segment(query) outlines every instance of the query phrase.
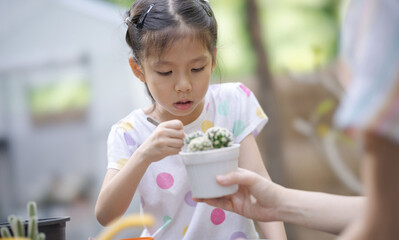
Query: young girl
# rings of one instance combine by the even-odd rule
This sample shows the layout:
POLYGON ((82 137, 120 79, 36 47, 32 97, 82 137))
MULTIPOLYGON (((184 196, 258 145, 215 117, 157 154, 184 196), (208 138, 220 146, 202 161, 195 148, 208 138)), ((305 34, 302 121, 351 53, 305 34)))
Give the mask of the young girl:
MULTIPOLYGON (((141 197, 141 208, 143 212, 153 215, 156 220, 155 226, 145 228, 141 236, 150 236, 157 232, 156 239, 250 239, 259 238, 252 221, 239 215, 192 200, 185 168, 178 154, 184 143, 185 134, 200 130, 204 131, 213 126, 222 126, 233 132, 236 143, 240 143, 239 166, 269 177, 261 158, 254 136, 265 126, 267 119, 253 93, 241 83, 230 83, 209 86, 210 77, 215 67, 216 61, 217 24, 213 12, 208 3, 202 0, 139 0, 134 3, 126 19, 128 27, 126 41, 132 49, 133 55, 130 61, 133 73, 145 84, 154 104, 146 109, 135 110, 112 127, 108 141, 108 169, 95 207, 96 217, 101 224, 105 225, 124 214, 136 191, 141 197), (157 127, 148 121, 148 117, 160 123, 157 127)), ((260 228, 266 238, 279 239, 286 239, 283 224, 276 223, 259 223, 260 228)))

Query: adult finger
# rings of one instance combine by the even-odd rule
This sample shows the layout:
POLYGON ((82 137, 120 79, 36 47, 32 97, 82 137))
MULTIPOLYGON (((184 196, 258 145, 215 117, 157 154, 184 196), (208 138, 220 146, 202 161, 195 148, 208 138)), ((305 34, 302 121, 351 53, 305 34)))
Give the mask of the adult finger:
POLYGON ((250 186, 256 183, 259 176, 257 174, 245 169, 240 168, 239 167, 237 171, 230 172, 226 174, 222 175, 218 175, 216 178, 217 182, 221 185, 226 186, 237 184, 244 186, 250 186))

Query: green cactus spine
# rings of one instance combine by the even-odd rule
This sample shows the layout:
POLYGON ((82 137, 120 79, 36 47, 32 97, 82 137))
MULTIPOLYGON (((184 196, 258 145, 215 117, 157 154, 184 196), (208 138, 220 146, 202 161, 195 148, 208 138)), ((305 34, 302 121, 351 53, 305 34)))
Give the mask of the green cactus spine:
MULTIPOLYGON (((45 240, 45 234, 43 233, 39 233, 38 230, 38 222, 36 214, 37 212, 36 203, 34 202, 29 202, 27 205, 27 210, 29 218, 28 225, 28 230, 27 237, 32 240, 45 240)), ((27 235, 26 234, 23 222, 22 222, 21 218, 17 217, 11 214, 8 218, 9 223, 13 234, 9 231, 7 227, 5 227, 1 228, 1 236, 4 238, 9 238, 13 235, 15 237, 24 237, 27 235)))
POLYGON ((28 227, 28 237, 33 240, 34 240, 37 238, 38 234, 38 230, 37 215, 37 208, 36 203, 31 201, 27 205, 27 209, 29 218, 28 227))
POLYGON ((213 148, 221 148, 231 146, 234 139, 233 135, 228 129, 219 127, 211 127, 213 128, 209 128, 205 133, 205 134, 209 139, 212 142, 213 148))
POLYGON ((35 202, 31 201, 32 202, 28 202, 27 207, 28 214, 29 218, 36 217, 37 215, 36 216, 37 212, 37 207, 35 202))
POLYGON ((39 233, 36 238, 36 240, 45 240, 45 234, 43 233, 39 233))
POLYGON ((2 238, 11 238, 11 234, 7 227, 2 227, 0 231, 1 231, 1 234, 2 238))
POLYGON ((205 133, 197 131, 190 134, 185 138, 185 142, 188 146, 187 148, 187 152, 191 152, 202 151, 220 148, 227 147, 231 146, 234 140, 233 134, 226 128, 218 127, 209 128, 205 133))
POLYGON ((16 218, 17 231, 17 235, 15 236, 24 237, 25 235, 25 231, 24 226, 21 219, 20 218, 16 218))
POLYGON ((196 131, 192 133, 191 133, 186 137, 184 141, 185 141, 185 145, 186 143, 187 145, 191 143, 190 142, 194 139, 199 137, 203 137, 204 135, 204 133, 200 131, 196 131))
POLYGON ((28 238, 33 239, 31 240, 35 240, 37 236, 38 232, 38 226, 36 217, 32 217, 29 219, 28 228, 28 238))
POLYGON ((204 137, 198 137, 190 141, 189 146, 188 144, 187 150, 188 152, 192 152, 203 151, 212 149, 212 143, 208 138, 204 137))

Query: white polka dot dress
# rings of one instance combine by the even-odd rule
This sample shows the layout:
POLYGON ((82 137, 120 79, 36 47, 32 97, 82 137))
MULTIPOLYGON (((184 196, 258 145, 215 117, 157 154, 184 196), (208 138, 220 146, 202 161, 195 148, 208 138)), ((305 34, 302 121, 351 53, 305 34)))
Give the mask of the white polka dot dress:
MULTIPOLYGON (((155 225, 144 229, 142 236, 150 236, 156 231, 161 228, 155 239, 169 240, 184 239, 213 239, 217 240, 224 239, 230 240, 239 239, 254 239, 258 238, 253 221, 231 212, 193 201, 185 167, 179 155, 172 155, 150 165, 142 178, 137 191, 140 196, 142 212, 153 215, 156 221, 155 225)), ((267 122, 267 118, 254 95, 243 83, 225 83, 210 86, 205 98, 204 108, 200 116, 193 122, 183 127, 186 134, 200 130, 204 132, 210 127, 219 126, 229 129, 234 135, 236 144, 240 142, 249 134, 257 135, 267 122)), ((108 168, 122 169, 135 150, 142 144, 156 127, 148 122, 142 109, 137 109, 112 127, 108 140, 108 168)))

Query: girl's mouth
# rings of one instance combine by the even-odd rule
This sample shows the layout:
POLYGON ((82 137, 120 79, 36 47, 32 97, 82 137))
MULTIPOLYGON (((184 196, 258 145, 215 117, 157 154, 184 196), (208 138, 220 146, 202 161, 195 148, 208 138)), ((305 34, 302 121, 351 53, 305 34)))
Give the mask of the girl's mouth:
POLYGON ((176 109, 181 110, 186 110, 188 109, 193 105, 193 101, 187 100, 188 101, 184 100, 183 101, 179 101, 173 104, 176 109))

